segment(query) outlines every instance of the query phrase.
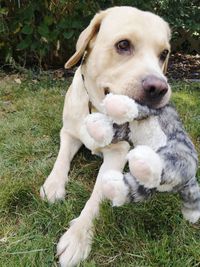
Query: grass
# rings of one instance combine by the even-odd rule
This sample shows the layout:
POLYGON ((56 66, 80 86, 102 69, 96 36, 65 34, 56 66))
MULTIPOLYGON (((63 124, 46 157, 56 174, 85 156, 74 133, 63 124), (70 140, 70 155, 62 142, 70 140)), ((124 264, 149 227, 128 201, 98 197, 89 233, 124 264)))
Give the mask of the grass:
MULTIPOLYGON (((46 267, 57 266, 55 255, 56 244, 59 238, 66 229, 70 220, 78 216, 90 194, 101 162, 99 158, 91 156, 90 152, 83 148, 78 154, 72 164, 66 200, 52 205, 41 201, 39 194, 39 189, 45 178, 50 172, 58 152, 59 144, 59 131, 61 127, 61 117, 66 86, 66 81, 55 80, 51 77, 45 76, 36 81, 33 77, 23 78, 21 84, 16 83, 12 77, 1 77, 0 86, 0 232, 0 267, 46 267)), ((124 206, 119 208, 112 208, 109 203, 104 203, 101 208, 101 215, 96 222, 95 236, 91 253, 87 261, 79 265, 86 267, 102 266, 115 267, 135 266, 140 267, 189 267, 200 266, 200 224, 192 225, 183 220, 180 210, 180 200, 176 195, 158 194, 149 201, 145 203, 124 206)), ((189 84, 185 82, 173 84, 174 91, 173 100, 177 107, 186 128, 195 143, 198 152, 200 152, 200 92, 197 83, 189 84)))

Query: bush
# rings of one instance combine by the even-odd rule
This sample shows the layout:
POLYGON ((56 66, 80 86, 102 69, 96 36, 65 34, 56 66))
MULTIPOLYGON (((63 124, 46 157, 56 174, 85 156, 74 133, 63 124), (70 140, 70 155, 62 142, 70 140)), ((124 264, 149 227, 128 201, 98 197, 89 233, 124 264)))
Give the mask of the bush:
POLYGON ((197 43, 198 33, 197 13, 198 9, 197 1, 175 0, 174 1, 168 0, 145 1, 135 0, 130 1, 110 0, 91 1, 49 0, 41 1, 37 0, 33 1, 29 0, 16 0, 6 1, 1 1, 0 8, 0 64, 13 64, 15 61, 21 65, 30 66, 36 65, 40 67, 47 68, 62 66, 66 59, 71 55, 74 50, 76 40, 79 34, 88 24, 90 20, 97 11, 115 5, 128 5, 135 6, 141 9, 152 11, 164 17, 170 24, 173 29, 173 47, 174 51, 182 49, 186 52, 193 52, 198 51, 197 43))

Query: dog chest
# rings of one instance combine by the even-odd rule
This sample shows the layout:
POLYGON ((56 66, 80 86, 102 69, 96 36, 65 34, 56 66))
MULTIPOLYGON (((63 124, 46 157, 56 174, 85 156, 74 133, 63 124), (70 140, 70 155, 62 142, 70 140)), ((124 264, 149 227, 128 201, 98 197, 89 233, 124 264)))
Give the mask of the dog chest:
POLYGON ((130 137, 134 145, 134 146, 139 145, 146 145, 150 147, 155 150, 155 151, 161 147, 166 145, 167 141, 167 137, 163 131, 162 130, 157 117, 153 116, 152 116, 148 118, 140 121, 133 120, 130 124, 130 128, 131 134, 130 132, 130 137))

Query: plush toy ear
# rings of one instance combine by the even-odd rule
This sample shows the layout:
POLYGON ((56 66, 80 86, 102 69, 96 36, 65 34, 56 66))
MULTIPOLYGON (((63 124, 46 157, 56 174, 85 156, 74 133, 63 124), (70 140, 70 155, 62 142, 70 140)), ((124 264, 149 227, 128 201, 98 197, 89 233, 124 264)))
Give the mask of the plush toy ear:
POLYGON ((82 32, 79 37, 76 46, 76 51, 72 56, 65 64, 65 68, 68 69, 77 64, 83 55, 90 41, 98 32, 102 21, 105 16, 106 12, 107 11, 101 11, 100 13, 96 14, 92 20, 91 21, 88 27, 83 31, 82 32))

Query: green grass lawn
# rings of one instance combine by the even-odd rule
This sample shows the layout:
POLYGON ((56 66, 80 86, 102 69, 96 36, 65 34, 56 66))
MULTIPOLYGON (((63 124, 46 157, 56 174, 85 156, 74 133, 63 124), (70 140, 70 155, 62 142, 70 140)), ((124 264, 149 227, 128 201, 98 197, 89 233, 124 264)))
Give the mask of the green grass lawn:
MULTIPOLYGON (((59 149, 59 133, 62 123, 61 119, 64 97, 67 85, 67 81, 55 80, 50 76, 46 75, 35 81, 32 77, 23 78, 21 84, 16 83, 12 77, 1 77, 0 82, 0 228, 0 267, 46 267, 57 266, 57 261, 55 257, 56 243, 68 226, 68 222, 79 215, 92 190, 101 161, 99 158, 93 156, 84 148, 78 153, 73 162, 70 174, 71 181, 68 185, 66 200, 52 205, 42 201, 39 196, 39 189, 51 170, 59 149)), ((136 267, 189 267, 200 266, 200 223, 193 225, 186 222, 182 217, 180 209, 181 204, 177 195, 159 194, 146 203, 131 204, 118 208, 112 208, 109 203, 103 203, 101 210, 101 214, 96 223, 95 235, 91 253, 87 261, 79 266, 89 267, 96 266, 123 267, 127 266, 136 267)), ((193 140, 200 154, 200 91, 197 84, 183 82, 172 84, 174 92, 173 101, 176 105, 186 128, 193 140)))

